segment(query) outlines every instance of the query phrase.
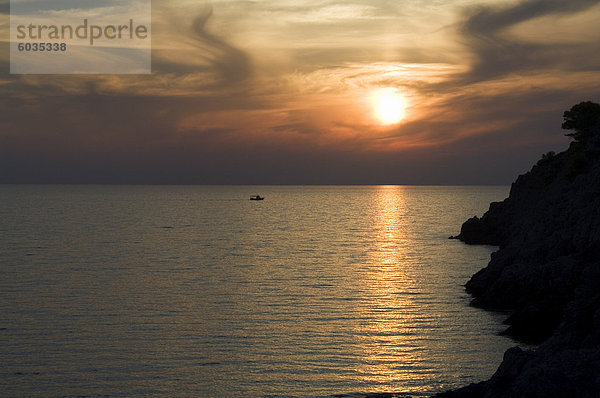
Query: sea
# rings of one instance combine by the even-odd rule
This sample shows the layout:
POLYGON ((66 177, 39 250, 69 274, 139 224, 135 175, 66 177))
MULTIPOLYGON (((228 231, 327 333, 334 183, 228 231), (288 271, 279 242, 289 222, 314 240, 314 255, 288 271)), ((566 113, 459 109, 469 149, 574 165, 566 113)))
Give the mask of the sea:
POLYGON ((495 247, 467 245, 447 237, 458 233, 464 220, 487 211, 490 202, 503 200, 509 193, 509 186, 121 186, 99 185, 0 185, 0 395, 7 397, 303 397, 364 396, 369 393, 392 392, 421 397, 489 378, 500 364, 504 351, 516 343, 500 335, 504 315, 473 308, 463 286, 471 275, 486 265, 495 247), (248 200, 255 193, 266 198, 262 201, 248 200))

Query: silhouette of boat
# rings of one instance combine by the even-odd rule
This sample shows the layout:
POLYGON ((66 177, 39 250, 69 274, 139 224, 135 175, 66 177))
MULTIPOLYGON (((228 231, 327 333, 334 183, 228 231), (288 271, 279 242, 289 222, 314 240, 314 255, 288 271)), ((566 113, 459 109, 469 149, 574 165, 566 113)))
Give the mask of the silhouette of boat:
POLYGON ((259 195, 252 195, 250 198, 250 200, 264 200, 264 197, 262 197, 259 195))

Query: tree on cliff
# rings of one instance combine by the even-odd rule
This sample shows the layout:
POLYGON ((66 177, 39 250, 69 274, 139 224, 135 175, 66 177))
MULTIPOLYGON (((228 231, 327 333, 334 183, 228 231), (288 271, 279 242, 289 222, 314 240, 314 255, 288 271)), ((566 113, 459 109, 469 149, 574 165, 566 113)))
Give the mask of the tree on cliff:
POLYGON ((562 129, 573 130, 575 132, 564 135, 571 137, 578 142, 582 142, 586 140, 592 132, 594 127, 600 122, 600 104, 589 101, 585 101, 573 106, 570 110, 564 112, 563 117, 564 121, 562 124, 562 129))

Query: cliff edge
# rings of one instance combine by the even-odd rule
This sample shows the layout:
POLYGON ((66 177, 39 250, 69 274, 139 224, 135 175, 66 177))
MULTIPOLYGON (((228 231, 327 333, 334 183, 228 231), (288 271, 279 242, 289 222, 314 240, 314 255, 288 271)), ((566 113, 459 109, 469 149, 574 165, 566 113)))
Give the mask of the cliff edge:
POLYGON ((470 397, 492 398, 501 397, 600 397, 600 105, 587 102, 575 106, 565 113, 563 128, 574 129, 576 133, 568 134, 575 139, 567 150, 558 154, 548 153, 527 173, 518 177, 512 185, 509 197, 502 202, 492 203, 482 218, 474 217, 465 222, 456 238, 470 244, 490 244, 501 246, 492 256, 488 266, 477 273, 466 284, 467 291, 473 295, 473 305, 487 309, 510 311, 505 333, 522 342, 539 345, 535 350, 525 350, 515 347, 506 352, 502 363, 491 379, 456 391, 439 394, 439 398, 470 397), (593 117, 583 112, 588 119, 576 127, 569 127, 569 116, 579 106, 595 104, 593 117))

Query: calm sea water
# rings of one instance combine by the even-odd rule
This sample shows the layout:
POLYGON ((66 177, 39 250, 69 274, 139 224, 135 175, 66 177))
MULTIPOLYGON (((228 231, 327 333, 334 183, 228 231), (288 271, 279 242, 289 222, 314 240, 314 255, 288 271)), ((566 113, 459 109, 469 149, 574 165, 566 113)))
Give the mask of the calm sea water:
POLYGON ((494 247, 468 246, 447 237, 458 232, 462 221, 486 210, 490 202, 506 198, 509 187, 425 187, 391 186, 354 187, 54 186, 4 186, 0 186, 0 389, 2 396, 195 396, 202 397, 321 396, 358 392, 405 392, 420 396, 481 380, 493 374, 511 341, 496 334, 502 329, 499 316, 469 307, 463 285, 472 273, 485 266, 494 247), (258 193, 266 197, 262 203, 248 200, 250 195, 258 193))

